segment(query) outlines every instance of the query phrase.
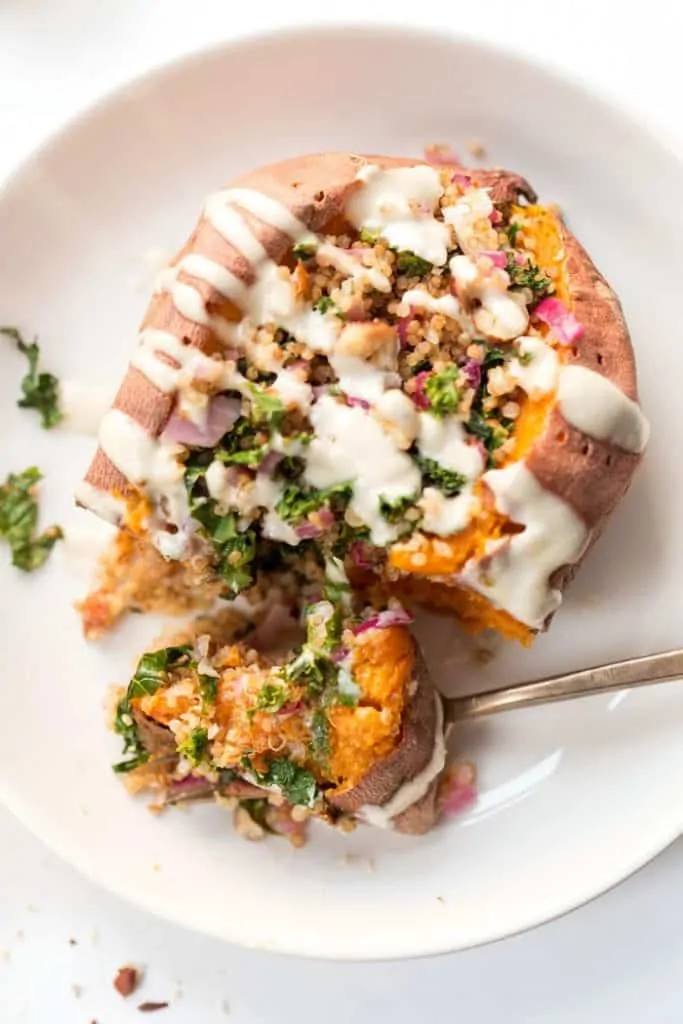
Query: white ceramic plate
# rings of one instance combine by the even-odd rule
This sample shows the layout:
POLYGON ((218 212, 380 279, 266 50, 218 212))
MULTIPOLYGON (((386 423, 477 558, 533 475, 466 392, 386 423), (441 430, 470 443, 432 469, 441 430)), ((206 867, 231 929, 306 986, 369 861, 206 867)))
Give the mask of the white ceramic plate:
MULTIPOLYGON (((545 199, 557 201, 623 298, 639 356, 642 397, 654 428, 645 468, 570 593, 550 633, 529 652, 506 646, 484 669, 446 620, 424 621, 419 628, 433 672, 445 689, 473 688, 680 645, 680 579, 683 572, 683 464, 677 454, 683 353, 678 327, 682 167, 672 155, 600 101, 540 69, 457 39, 374 30, 283 34, 223 48, 157 72, 99 105, 35 155, 0 195, 0 319, 41 335, 47 365, 62 377, 112 389, 123 371, 147 297, 145 255, 155 246, 170 252, 186 238, 205 192, 253 165, 301 152, 332 148, 417 155, 428 142, 484 139, 491 160, 527 174, 545 199)), ((247 945, 315 956, 370 959, 435 953, 491 941, 549 919, 600 893, 644 863, 678 835, 683 823, 683 689, 675 685, 626 696, 516 713, 461 730, 459 750, 479 763, 482 796, 474 812, 420 840, 364 829, 345 837, 320 827, 305 850, 296 852, 278 841, 255 845, 238 840, 221 810, 205 807, 155 818, 127 795, 109 769, 119 745, 103 728, 102 702, 107 683, 126 680, 135 651, 158 630, 155 622, 135 620, 98 648, 84 645, 71 603, 86 586, 81 573, 97 524, 71 508, 71 492, 88 461, 93 441, 61 430, 45 434, 15 403, 23 366, 7 342, 0 344, 0 474, 35 463, 45 471, 44 520, 64 523, 68 537, 44 572, 27 578, 8 567, 7 552, 0 551, 4 678, 0 690, 0 795, 46 842, 84 872, 140 905, 202 931, 247 945)))

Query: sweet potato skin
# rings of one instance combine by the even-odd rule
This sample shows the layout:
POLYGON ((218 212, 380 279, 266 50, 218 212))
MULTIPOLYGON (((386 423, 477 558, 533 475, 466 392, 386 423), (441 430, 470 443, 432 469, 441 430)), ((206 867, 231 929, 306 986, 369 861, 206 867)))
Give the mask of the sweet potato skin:
MULTIPOLYGON (((375 764, 360 782, 350 790, 327 796, 328 803, 336 809, 348 814, 356 814, 366 805, 382 806, 388 802, 404 784, 410 781, 423 770, 432 758, 435 743, 437 723, 437 695, 422 655, 415 644, 415 660, 411 677, 406 683, 412 690, 404 709, 400 739, 394 750, 375 764)), ((422 798, 393 820, 392 825, 396 831, 414 834, 421 834, 432 829, 438 818, 436 795, 440 771, 422 798)))

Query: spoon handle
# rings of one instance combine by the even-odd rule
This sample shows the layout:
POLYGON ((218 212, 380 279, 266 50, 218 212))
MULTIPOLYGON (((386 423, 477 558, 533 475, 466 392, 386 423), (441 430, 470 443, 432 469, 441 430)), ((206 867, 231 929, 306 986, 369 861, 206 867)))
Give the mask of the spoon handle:
POLYGON ((492 714, 497 712, 642 686, 669 680, 676 680, 683 676, 683 649, 623 661, 532 682, 515 685, 464 697, 448 698, 444 700, 446 720, 450 722, 492 714))

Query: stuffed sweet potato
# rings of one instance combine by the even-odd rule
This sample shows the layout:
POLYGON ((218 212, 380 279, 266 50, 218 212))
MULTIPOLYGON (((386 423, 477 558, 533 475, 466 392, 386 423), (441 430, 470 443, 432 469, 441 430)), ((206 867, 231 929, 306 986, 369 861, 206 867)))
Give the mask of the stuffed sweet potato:
POLYGON ((249 588, 262 565, 323 562, 328 553, 344 558, 359 587, 381 580, 374 594, 397 594, 455 614, 470 628, 492 627, 527 644, 545 626, 561 601, 562 588, 630 482, 647 439, 647 425, 638 407, 633 353, 618 301, 554 209, 537 205, 531 185, 505 170, 475 171, 384 157, 324 154, 290 160, 248 174, 206 200, 197 228, 159 281, 128 373, 100 432, 100 447, 77 498, 100 514, 147 534, 167 559, 208 558, 227 596, 249 588))
POLYGON ((204 633, 194 640, 144 654, 125 694, 119 699, 115 727, 124 739, 126 758, 115 767, 127 775, 134 788, 159 787, 170 800, 215 794, 249 801, 240 808, 254 818, 254 800, 261 801, 256 820, 280 832, 288 821, 292 828, 311 814, 332 822, 357 820, 416 834, 431 829, 439 814, 438 793, 445 765, 441 699, 435 691, 405 624, 405 614, 397 609, 354 617, 326 599, 308 608, 306 642, 283 657, 271 658, 243 643, 224 643, 204 633))

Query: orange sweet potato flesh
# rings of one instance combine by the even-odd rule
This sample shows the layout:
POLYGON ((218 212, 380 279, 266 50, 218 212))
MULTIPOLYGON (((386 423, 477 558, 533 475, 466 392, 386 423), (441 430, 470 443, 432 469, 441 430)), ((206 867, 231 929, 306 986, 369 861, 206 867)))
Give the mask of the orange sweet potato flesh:
MULTIPOLYGON (((393 545, 388 556, 388 565, 402 575, 393 589, 406 599, 411 599, 435 611, 454 614, 469 631, 476 632, 486 628, 495 629, 505 637, 529 645, 533 640, 535 632, 503 610, 493 607, 487 599, 471 589, 449 582, 471 558, 482 558, 488 541, 495 540, 514 530, 514 524, 491 507, 485 485, 480 483, 477 488, 483 509, 465 529, 452 537, 444 538, 426 534, 415 535, 408 541, 393 545)), ((561 268, 556 283, 556 296, 567 302, 569 298, 563 263, 564 253, 558 217, 552 209, 535 205, 521 208, 513 206, 510 217, 522 216, 533 221, 533 256, 542 270, 561 268)), ((515 425, 514 446, 505 460, 505 464, 524 458, 540 435, 545 431, 554 402, 553 394, 537 399, 524 397, 520 400, 521 410, 515 425)))

